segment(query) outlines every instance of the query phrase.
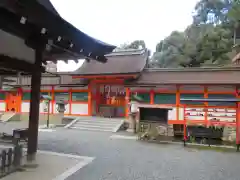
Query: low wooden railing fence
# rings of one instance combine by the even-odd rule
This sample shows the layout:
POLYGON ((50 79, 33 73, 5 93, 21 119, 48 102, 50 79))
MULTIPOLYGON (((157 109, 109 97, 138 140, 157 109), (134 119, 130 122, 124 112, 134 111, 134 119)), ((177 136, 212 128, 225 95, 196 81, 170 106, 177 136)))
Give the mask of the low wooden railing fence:
POLYGON ((21 163, 23 156, 23 149, 22 145, 17 144, 13 147, 15 148, 4 149, 1 151, 0 158, 0 178, 5 176, 19 169, 21 165, 21 163))

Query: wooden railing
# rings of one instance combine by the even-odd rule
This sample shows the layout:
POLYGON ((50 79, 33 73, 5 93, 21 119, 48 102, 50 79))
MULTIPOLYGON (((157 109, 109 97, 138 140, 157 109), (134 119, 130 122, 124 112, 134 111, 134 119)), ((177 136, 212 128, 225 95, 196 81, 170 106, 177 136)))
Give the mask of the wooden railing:
POLYGON ((0 178, 5 176, 13 172, 14 172, 20 168, 22 159, 23 157, 23 150, 22 145, 17 144, 17 145, 14 146, 14 148, 5 149, 1 151, 0 158, 0 178))

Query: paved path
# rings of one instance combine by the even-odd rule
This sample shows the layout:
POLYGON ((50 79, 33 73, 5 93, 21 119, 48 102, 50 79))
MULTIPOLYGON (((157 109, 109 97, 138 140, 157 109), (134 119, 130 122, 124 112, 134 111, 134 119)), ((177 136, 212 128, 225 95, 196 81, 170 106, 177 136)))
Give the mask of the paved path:
POLYGON ((40 132, 39 148, 43 150, 57 151, 61 153, 74 154, 82 156, 86 156, 95 157, 94 161, 90 164, 79 170, 75 174, 68 178, 68 180, 77 180, 81 179, 92 180, 175 180, 240 180, 240 153, 223 153, 211 151, 201 151, 184 149, 182 146, 176 145, 164 145, 150 144, 127 139, 109 138, 114 134, 110 133, 71 130, 67 129, 58 129, 57 131, 49 133, 45 132, 40 132))

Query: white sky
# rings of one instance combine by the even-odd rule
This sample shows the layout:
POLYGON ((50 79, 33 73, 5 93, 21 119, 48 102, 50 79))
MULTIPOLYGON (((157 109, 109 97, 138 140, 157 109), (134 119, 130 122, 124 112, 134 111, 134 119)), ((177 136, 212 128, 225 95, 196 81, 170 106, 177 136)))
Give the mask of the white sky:
MULTIPOLYGON (((147 46, 152 52, 155 51, 156 44, 166 37, 174 30, 184 30, 192 21, 192 13, 195 5, 198 0, 51 0, 51 1, 61 16, 66 20, 82 31, 93 37, 110 44, 117 45, 136 40, 144 40, 147 46)), ((63 62, 58 62, 58 69, 61 71, 71 71, 77 69, 81 64, 77 64, 73 62, 66 64, 63 62)))

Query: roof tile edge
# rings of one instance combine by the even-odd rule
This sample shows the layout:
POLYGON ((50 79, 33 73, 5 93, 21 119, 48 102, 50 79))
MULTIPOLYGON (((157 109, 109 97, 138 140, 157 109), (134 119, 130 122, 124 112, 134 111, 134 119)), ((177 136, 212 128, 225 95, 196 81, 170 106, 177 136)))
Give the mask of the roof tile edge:
POLYGON ((146 68, 145 67, 144 72, 193 72, 210 71, 238 71, 236 70, 240 71, 240 67, 214 67, 216 68, 210 67, 200 67, 198 68, 146 68))
POLYGON ((105 57, 115 56, 119 56, 134 55, 140 55, 145 53, 148 52, 148 49, 144 48, 146 49, 132 49, 120 51, 116 51, 109 54, 106 54, 105 57))

